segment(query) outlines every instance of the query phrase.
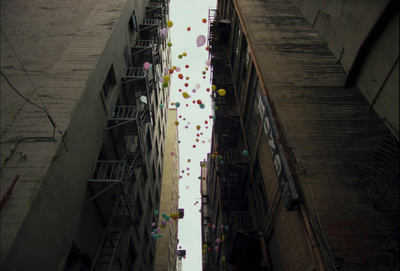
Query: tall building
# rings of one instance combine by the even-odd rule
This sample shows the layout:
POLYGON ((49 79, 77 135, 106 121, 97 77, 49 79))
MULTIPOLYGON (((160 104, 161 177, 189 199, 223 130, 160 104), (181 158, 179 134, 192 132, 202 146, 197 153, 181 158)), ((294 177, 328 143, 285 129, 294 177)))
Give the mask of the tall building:
POLYGON ((1 1, 1 187, 3 198, 1 208, 1 270, 154 270, 156 241, 151 238, 151 223, 159 221, 154 211, 159 210, 168 109, 169 86, 161 83, 165 67, 170 66, 167 28, 168 16, 168 0, 112 0, 43 1, 1 1))
POLYGON ((155 271, 176 270, 177 268, 177 252, 178 230, 178 222, 179 218, 183 218, 183 209, 178 209, 179 183, 179 163, 178 140, 178 129, 174 122, 177 120, 177 113, 176 109, 169 109, 166 131, 165 152, 166 154, 164 159, 163 176, 161 192, 160 205, 158 212, 159 220, 159 224, 153 227, 157 229, 162 236, 157 242, 156 248, 155 271))
POLYGON ((360 5, 355 1, 298 1, 218 0, 217 9, 209 11, 209 39, 212 82, 216 86, 213 95, 215 120, 213 129, 212 148, 207 161, 207 174, 202 176, 203 270, 398 270, 399 244, 399 73, 399 1, 368 1, 360 5))

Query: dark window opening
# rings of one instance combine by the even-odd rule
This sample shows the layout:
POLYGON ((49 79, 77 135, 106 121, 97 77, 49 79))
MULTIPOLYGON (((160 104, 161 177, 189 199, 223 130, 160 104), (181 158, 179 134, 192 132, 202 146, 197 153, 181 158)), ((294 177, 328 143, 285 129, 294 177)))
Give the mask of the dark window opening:
POLYGON ((116 84, 116 81, 115 72, 112 64, 111 66, 104 82, 103 85, 102 89, 105 96, 106 97, 108 97, 116 84))

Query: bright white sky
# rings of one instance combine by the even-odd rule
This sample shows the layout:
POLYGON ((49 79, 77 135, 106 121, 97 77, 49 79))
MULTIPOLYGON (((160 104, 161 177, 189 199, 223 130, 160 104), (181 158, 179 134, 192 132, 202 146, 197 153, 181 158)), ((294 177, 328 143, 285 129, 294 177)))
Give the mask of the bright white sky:
POLYGON ((179 188, 180 192, 179 208, 185 208, 184 219, 179 220, 178 232, 179 240, 178 249, 185 249, 187 254, 183 262, 183 271, 202 271, 201 217, 200 208, 200 182, 199 177, 201 173, 200 162, 204 160, 210 151, 210 141, 212 129, 212 120, 208 117, 212 114, 210 93, 205 90, 211 88, 209 71, 206 71, 206 62, 208 58, 207 43, 198 48, 196 41, 199 35, 208 36, 208 9, 216 7, 216 0, 170 0, 170 19, 173 23, 169 33, 172 46, 172 65, 181 68, 180 72, 174 72, 171 77, 171 87, 170 104, 179 102, 180 106, 177 111, 179 117, 179 139, 180 173, 181 177, 179 188), (201 100, 205 106, 202 110, 196 100, 201 100), (186 99, 181 95, 186 91, 191 97, 186 99), (177 57, 185 52, 187 56, 181 58, 177 57), (184 80, 178 78, 179 73, 183 74, 184 80), (197 124, 201 126, 200 130, 196 129, 197 124), (203 80, 203 71, 207 72, 203 80), (203 18, 207 19, 206 23, 202 22, 203 18), (196 84, 200 84, 200 88, 196 88, 196 84), (188 75, 190 80, 185 80, 188 75), (190 27, 190 32, 186 29, 190 27), (189 64, 189 68, 184 67, 189 64), (185 87, 186 82, 189 86, 185 87), (192 104, 195 99, 196 103, 192 104))

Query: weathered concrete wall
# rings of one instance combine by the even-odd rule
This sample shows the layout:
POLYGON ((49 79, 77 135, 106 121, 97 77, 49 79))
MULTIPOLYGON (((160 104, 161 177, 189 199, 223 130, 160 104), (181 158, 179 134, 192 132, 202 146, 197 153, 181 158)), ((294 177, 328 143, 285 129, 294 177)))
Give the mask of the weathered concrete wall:
MULTIPOLYGON (((75 237, 87 183, 93 164, 97 158, 103 140, 106 117, 100 94, 104 80, 112 63, 113 63, 118 82, 125 66, 124 49, 129 43, 128 21, 134 8, 143 11, 143 2, 123 1, 105 1, 47 2, 2 1, 2 70, 18 90, 33 102, 47 109, 57 126, 54 143, 51 139, 53 132, 53 127, 43 112, 15 95, 2 77, 2 158, 1 187, 3 192, 17 173, 21 178, 1 213, 1 253, 2 267, 6 270, 62 270, 69 252, 72 240, 75 237), (40 100, 14 54, 12 47, 16 52, 41 96, 40 100), (59 130, 65 135, 62 139, 59 130)), ((115 104, 119 90, 115 88, 107 101, 108 105, 115 104)), ((96 213, 92 213, 94 231, 100 232, 102 225, 96 224, 96 213)))
POLYGON ((391 0, 377 1, 343 0, 339 1, 314 0, 293 0, 305 17, 335 56, 338 64, 340 63, 346 72, 350 71, 353 66, 362 65, 360 73, 357 77, 355 84, 381 118, 385 120, 388 127, 399 141, 399 74, 398 70, 399 46, 399 9, 381 31, 374 34, 370 37, 373 29, 380 19, 380 16, 392 16, 383 12, 391 0), (368 51, 362 64, 355 62, 361 48, 371 41, 366 39, 371 37, 373 43, 372 48, 368 51))

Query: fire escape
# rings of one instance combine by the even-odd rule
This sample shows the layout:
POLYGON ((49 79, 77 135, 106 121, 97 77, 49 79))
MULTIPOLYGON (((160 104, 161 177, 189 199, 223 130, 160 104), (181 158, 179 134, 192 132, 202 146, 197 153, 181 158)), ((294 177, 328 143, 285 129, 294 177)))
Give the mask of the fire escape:
POLYGON ((110 115, 107 119, 107 129, 114 138, 114 143, 118 160, 99 160, 94 163, 91 177, 88 181, 88 186, 93 195, 90 199, 94 201, 106 225, 107 225, 96 255, 93 261, 91 270, 125 270, 124 260, 122 255, 126 253, 122 247, 128 245, 127 241, 130 233, 129 228, 137 226, 136 208, 137 194, 141 194, 141 187, 145 177, 147 145, 145 141, 146 123, 152 123, 151 96, 156 87, 157 73, 156 68, 147 70, 143 69, 143 63, 147 61, 154 66, 163 65, 161 56, 163 43, 163 38, 160 33, 160 28, 166 19, 167 1, 151 1, 146 8, 146 17, 139 26, 139 39, 132 42, 129 62, 132 66, 126 67, 121 78, 122 87, 126 100, 124 105, 115 105, 110 115))
MULTIPOLYGON (((224 236, 223 249, 226 261, 242 270, 260 270, 262 256, 258 232, 259 227, 257 217, 257 212, 251 212, 250 202, 248 196, 249 187, 253 187, 254 179, 249 156, 243 152, 248 147, 238 101, 235 84, 231 70, 229 55, 230 21, 218 18, 219 14, 214 10, 210 10, 209 17, 210 26, 209 39, 211 62, 212 82, 217 88, 213 95, 213 99, 215 106, 215 116, 212 154, 215 156, 210 162, 212 170, 207 173, 210 183, 208 189, 208 195, 214 194, 219 200, 222 217, 223 229, 218 229, 224 236), (226 95, 222 96, 218 94, 218 89, 226 89, 226 95)), ((217 255, 211 253, 208 258, 208 263, 203 270, 225 270, 221 252, 217 255)), ((214 210, 217 205, 214 201, 214 206, 202 206, 214 210)), ((203 229, 207 227, 203 223, 203 229)))

